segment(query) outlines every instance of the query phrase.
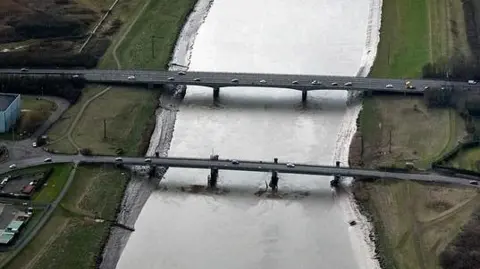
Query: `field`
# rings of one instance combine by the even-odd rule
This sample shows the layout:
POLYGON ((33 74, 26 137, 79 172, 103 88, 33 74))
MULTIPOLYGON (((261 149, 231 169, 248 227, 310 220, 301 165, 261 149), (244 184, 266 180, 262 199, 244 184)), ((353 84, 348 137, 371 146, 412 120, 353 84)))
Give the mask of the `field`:
POLYGON ((117 206, 123 195, 123 190, 126 185, 128 175, 110 166, 101 166, 95 167, 89 166, 87 167, 79 167, 76 174, 72 185, 52 217, 33 240, 6 268, 93 268, 99 251, 108 234, 110 224, 109 220, 114 219, 117 206), (94 221, 99 218, 104 221, 94 221))
MULTIPOLYGON (((116 154, 120 152, 127 155, 142 155, 149 143, 149 135, 153 130, 155 121, 154 112, 157 106, 159 92, 136 88, 132 89, 115 87, 104 88, 98 87, 86 89, 84 95, 77 104, 67 111, 62 121, 54 125, 49 134, 53 141, 51 148, 60 152, 73 153, 80 148, 88 147, 96 154, 116 154), (104 119, 106 124, 106 138, 104 134, 104 119), (80 114, 79 119, 74 120, 80 114)), ((164 69, 167 65, 179 31, 188 13, 196 1, 190 0, 177 1, 173 4, 168 1, 146 1, 136 6, 135 14, 130 14, 132 19, 130 23, 125 24, 114 39, 114 44, 110 47, 101 64, 100 68, 149 68, 164 69), (156 36, 155 41, 155 58, 151 58, 151 48, 138 46, 147 46, 150 42, 152 34, 156 36)))
MULTIPOLYGON (((355 194, 366 213, 372 220, 376 230, 377 246, 384 268, 417 268, 422 269, 439 268, 438 255, 455 236, 468 220, 480 198, 475 190, 452 188, 401 182, 396 183, 376 182, 374 183, 356 183, 355 194)), ((365 98, 363 110, 360 119, 360 129, 363 139, 363 161, 366 166, 391 165, 403 167, 406 162, 413 162, 418 168, 425 168, 432 160, 454 147, 465 134, 464 122, 453 109, 430 109, 425 106, 422 97, 400 96, 373 96, 365 98)), ((471 56, 467 40, 461 0, 447 1, 417 0, 394 0, 383 2, 381 37, 376 61, 369 76, 376 77, 387 77, 410 78, 422 76, 422 66, 432 62, 445 64, 452 55, 471 56)))

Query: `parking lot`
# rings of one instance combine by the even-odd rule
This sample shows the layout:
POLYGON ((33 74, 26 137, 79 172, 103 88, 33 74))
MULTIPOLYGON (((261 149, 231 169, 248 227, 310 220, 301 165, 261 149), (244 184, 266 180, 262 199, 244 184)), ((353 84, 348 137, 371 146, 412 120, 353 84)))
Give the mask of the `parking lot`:
MULTIPOLYGON (((22 193, 22 191, 24 187, 29 185, 30 183, 36 179, 38 180, 42 178, 42 174, 30 174, 26 175, 23 175, 15 177, 11 177, 2 187, 0 183, 0 192, 3 193, 22 193)), ((0 182, 5 181, 3 180, 7 177, 2 177, 0 182)))

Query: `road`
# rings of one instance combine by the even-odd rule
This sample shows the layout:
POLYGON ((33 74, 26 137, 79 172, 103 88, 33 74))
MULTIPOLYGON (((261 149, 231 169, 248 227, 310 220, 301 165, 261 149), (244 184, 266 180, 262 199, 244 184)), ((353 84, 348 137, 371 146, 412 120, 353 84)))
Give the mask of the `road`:
POLYGON ((480 90, 480 84, 474 85, 470 85, 466 82, 450 82, 439 80, 426 80, 412 79, 410 80, 416 89, 405 90, 405 83, 408 79, 383 79, 359 77, 335 76, 308 75, 276 74, 235 73, 217 72, 188 72, 182 75, 175 71, 118 70, 103 70, 99 69, 85 70, 43 69, 33 69, 23 72, 18 69, 0 69, 0 74, 47 75, 79 75, 84 77, 89 83, 110 84, 117 83, 132 84, 162 84, 185 85, 195 85, 215 88, 228 87, 256 87, 287 88, 304 91, 317 90, 365 90, 389 92, 401 92, 422 93, 425 87, 441 87, 447 84, 453 86, 457 89, 461 89, 480 90), (351 82, 353 86, 345 86, 346 82, 351 82), (128 76, 133 76, 136 78, 129 81, 128 76), (387 84, 392 84, 392 88, 386 88, 387 84), (232 82, 232 79, 237 79, 239 82, 232 82), (332 86, 332 83, 337 83, 339 86, 332 86), (315 85, 312 81, 316 81, 315 85))
MULTIPOLYGON (((369 169, 362 169, 319 165, 301 164, 295 164, 295 167, 287 167, 286 163, 279 163, 256 161, 238 160, 239 164, 233 164, 231 160, 215 160, 196 158, 160 157, 162 158, 151 158, 151 164, 166 167, 192 168, 205 169, 217 168, 221 170, 253 171, 258 172, 267 172, 276 171, 280 173, 295 174, 320 175, 335 175, 349 177, 361 176, 360 177, 393 179, 432 182, 447 184, 467 185, 471 186, 470 179, 443 175, 429 172, 391 172, 369 169)), ((95 164, 116 163, 117 156, 93 156, 71 155, 58 155, 55 154, 51 155, 52 163, 71 163, 69 162, 95 164)), ((0 165, 0 173, 8 171, 10 165, 14 163, 17 165, 17 169, 44 164, 44 157, 36 157, 32 158, 7 162, 0 165)), ((122 157, 122 163, 129 165, 146 165, 145 159, 138 157, 122 157)))

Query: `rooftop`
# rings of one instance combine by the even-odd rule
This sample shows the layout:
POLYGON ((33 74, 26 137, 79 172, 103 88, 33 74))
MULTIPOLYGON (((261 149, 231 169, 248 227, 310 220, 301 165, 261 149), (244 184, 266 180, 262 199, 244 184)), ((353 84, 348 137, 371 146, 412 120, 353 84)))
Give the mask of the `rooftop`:
POLYGON ((6 110, 9 106, 15 99, 17 95, 13 94, 8 94, 0 93, 0 111, 2 111, 6 110))
POLYGON ((5 230, 0 230, 0 244, 6 244, 10 242, 13 238, 15 235, 15 233, 9 232, 3 231, 5 230))

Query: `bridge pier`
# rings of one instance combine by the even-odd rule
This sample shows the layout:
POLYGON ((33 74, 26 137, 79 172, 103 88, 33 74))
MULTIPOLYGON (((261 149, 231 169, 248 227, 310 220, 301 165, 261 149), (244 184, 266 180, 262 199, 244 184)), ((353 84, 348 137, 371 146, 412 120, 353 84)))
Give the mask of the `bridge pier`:
POLYGON ((147 84, 147 88, 149 89, 153 89, 154 87, 154 83, 150 82, 147 84))
MULTIPOLYGON (((334 175, 334 179, 330 181, 330 186, 333 188, 338 188, 340 183, 340 176, 338 175, 334 175)), ((340 167, 340 161, 336 161, 336 167, 340 167)))
POLYGON ((220 92, 220 88, 218 87, 214 87, 213 90, 213 98, 214 100, 218 100, 220 92))
POLYGON ((307 100, 307 90, 302 90, 302 101, 304 104, 307 100))
MULTIPOLYGON (((272 190, 273 191, 277 191, 278 187, 278 180, 279 180, 278 176, 278 172, 276 171, 272 171, 272 174, 271 179, 269 185, 269 186, 272 190)), ((274 163, 277 164, 278 162, 278 158, 274 158, 274 163)))
MULTIPOLYGON (((212 189, 216 188, 218 179, 218 168, 211 168, 210 170, 210 174, 208 177, 208 187, 212 189)), ((218 160, 219 158, 219 156, 217 155, 213 155, 213 153, 210 157, 210 160, 218 160)))

